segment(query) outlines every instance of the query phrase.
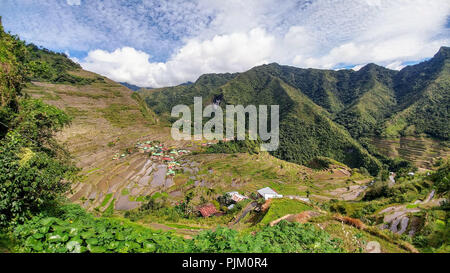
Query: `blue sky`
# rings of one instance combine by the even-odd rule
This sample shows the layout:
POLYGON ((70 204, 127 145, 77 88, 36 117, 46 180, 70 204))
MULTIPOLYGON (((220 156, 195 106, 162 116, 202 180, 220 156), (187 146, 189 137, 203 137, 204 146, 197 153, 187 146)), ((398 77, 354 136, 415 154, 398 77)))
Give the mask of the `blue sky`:
POLYGON ((164 1, 148 0, 137 1, 51 0, 0 0, 0 11, 5 29, 28 41, 56 51, 65 52, 87 69, 109 77, 117 81, 125 81, 141 86, 157 87, 178 84, 188 81, 194 81, 203 73, 236 72, 244 71, 254 66, 272 62, 303 67, 331 69, 350 67, 357 69, 370 62, 376 63, 394 69, 432 57, 442 45, 450 46, 450 0, 282 0, 247 0, 243 1, 227 0, 164 1))

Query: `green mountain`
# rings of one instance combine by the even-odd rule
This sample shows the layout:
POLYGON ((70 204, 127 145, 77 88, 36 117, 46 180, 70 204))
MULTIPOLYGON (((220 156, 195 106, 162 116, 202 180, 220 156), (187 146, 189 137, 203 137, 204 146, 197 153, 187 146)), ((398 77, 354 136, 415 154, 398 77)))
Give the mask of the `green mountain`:
POLYGON ((276 104, 280 105, 280 149, 272 154, 282 159, 304 164, 318 156, 326 156, 343 162, 352 167, 365 167, 373 173, 379 169, 380 163, 363 148, 357 140, 363 137, 396 137, 402 135, 419 135, 424 134, 447 141, 450 135, 448 106, 449 102, 449 48, 443 47, 433 58, 428 61, 396 71, 370 63, 358 71, 350 70, 332 70, 304 69, 280 65, 275 63, 256 67, 244 73, 203 75, 192 85, 171 87, 140 91, 149 106, 158 114, 170 121, 170 112, 173 106, 180 104, 192 105, 194 96, 201 96, 205 105, 220 99, 222 105, 230 104, 255 105, 263 104, 267 105, 276 104))
POLYGON ((325 109, 331 114, 334 121, 346 127, 352 135, 357 138, 368 133, 374 133, 384 119, 388 116, 395 99, 392 88, 392 78, 398 72, 372 64, 368 64, 359 71, 347 70, 343 70, 335 71, 331 70, 303 69, 273 64, 260 68, 266 70, 272 75, 277 77, 294 87, 307 96, 317 104, 325 109))
POLYGON ((449 120, 450 114, 449 110, 450 100, 450 47, 442 47, 439 51, 432 59, 417 65, 407 67, 400 71, 394 79, 395 84, 394 89, 397 102, 394 115, 386 121, 386 135, 391 135, 404 134, 402 135, 426 134, 439 139, 450 140, 450 125, 449 120))
MULTIPOLYGON (((352 138, 345 128, 335 123, 332 119, 332 114, 317 104, 305 94, 298 89, 275 76, 280 66, 273 64, 272 65, 257 67, 247 72, 239 74, 226 74, 204 75, 197 82, 190 86, 180 86, 144 92, 148 104, 157 113, 168 116, 172 106, 179 104, 192 105, 194 96, 202 96, 205 105, 220 99, 222 105, 230 104, 235 105, 280 105, 280 148, 272 154, 285 160, 301 164, 306 164, 318 156, 326 156, 345 163, 352 167, 366 167, 371 173, 376 173, 382 165, 364 149, 357 141, 352 138)), ((336 98, 330 91, 329 97, 336 98)))

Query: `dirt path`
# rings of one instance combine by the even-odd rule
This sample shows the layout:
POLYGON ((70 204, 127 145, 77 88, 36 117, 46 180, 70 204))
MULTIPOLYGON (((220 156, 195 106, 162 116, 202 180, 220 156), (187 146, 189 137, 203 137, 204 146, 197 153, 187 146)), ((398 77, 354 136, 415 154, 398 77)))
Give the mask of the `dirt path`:
POLYGON ((431 201, 433 198, 435 194, 435 190, 432 190, 425 200, 421 203, 424 204, 425 204, 431 201))
POLYGON ((246 206, 238 216, 234 222, 230 225, 228 226, 233 226, 237 224, 251 211, 255 208, 257 207, 257 202, 252 202, 246 206))

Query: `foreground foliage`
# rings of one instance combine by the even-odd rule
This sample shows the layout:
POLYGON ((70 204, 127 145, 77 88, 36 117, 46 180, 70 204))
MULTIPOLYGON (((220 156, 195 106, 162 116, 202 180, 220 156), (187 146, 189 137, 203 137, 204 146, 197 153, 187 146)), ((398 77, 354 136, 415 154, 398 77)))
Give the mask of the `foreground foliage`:
POLYGON ((0 228, 4 228, 10 226, 26 221, 30 216, 44 208, 53 205, 69 187, 69 183, 63 183, 63 180, 76 170, 72 167, 54 158, 48 154, 37 149, 28 148, 22 136, 16 133, 11 133, 4 139, 0 141, 0 168, 2 171, 0 174, 0 228))
POLYGON ((62 110, 44 103, 40 100, 31 99, 22 95, 21 90, 29 78, 29 69, 30 53, 24 43, 14 36, 4 33, 2 26, 0 25, 0 168, 0 229, 11 227, 24 222, 34 214, 47 207, 54 205, 62 195, 69 187, 70 178, 76 171, 63 148, 57 144, 53 137, 55 133, 70 123, 70 119, 62 110))
POLYGON ((43 212, 36 216, 26 223, 15 228, 14 235, 19 242, 18 251, 23 252, 76 253, 90 252, 95 253, 107 253, 168 252, 172 253, 183 252, 234 252, 309 252, 340 252, 344 251, 339 247, 339 241, 331 239, 328 233, 317 228, 310 224, 303 224, 283 222, 276 226, 266 228, 254 235, 242 234, 228 228, 220 227, 215 230, 202 232, 191 240, 186 240, 171 233, 151 230, 122 219, 104 218, 96 218, 76 205, 67 205, 56 211, 43 212))

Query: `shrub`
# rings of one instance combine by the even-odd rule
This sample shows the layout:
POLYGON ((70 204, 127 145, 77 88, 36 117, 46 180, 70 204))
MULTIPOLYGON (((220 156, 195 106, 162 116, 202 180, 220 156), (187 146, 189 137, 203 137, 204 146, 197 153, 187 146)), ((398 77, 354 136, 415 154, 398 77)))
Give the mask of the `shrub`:
POLYGON ((310 224, 289 223, 284 221, 273 227, 266 227, 260 232, 253 235, 245 234, 223 227, 219 227, 215 230, 203 231, 191 240, 187 240, 167 232, 156 232, 141 226, 122 220, 106 218, 95 218, 77 205, 67 205, 58 210, 50 213, 45 211, 34 217, 24 225, 20 225, 15 229, 14 234, 19 243, 17 250, 21 252, 72 253, 110 253, 163 252, 176 253, 180 252, 223 253, 271 252, 281 253, 294 252, 316 253, 323 252, 343 252, 339 240, 332 239, 328 233, 310 224))
POLYGON ((431 177, 431 179, 434 183, 434 187, 436 188, 438 193, 448 192, 450 189, 450 162, 448 161, 440 167, 431 177))
POLYGON ((365 194, 364 198, 362 199, 365 201, 369 201, 380 198, 389 196, 389 190, 388 185, 386 182, 382 181, 377 181, 371 186, 365 194))
POLYGON ((10 133, 7 137, 0 142, 0 168, 2 171, 0 174, 0 227, 5 227, 23 222, 33 214, 50 205, 57 201, 65 191, 69 188, 69 184, 65 182, 67 178, 75 172, 74 168, 61 162, 41 151, 37 150, 25 149, 24 139, 16 133, 10 133))
POLYGON ((85 252, 98 253, 129 253, 144 252, 148 253, 153 252, 182 252, 189 249, 186 241, 179 237, 171 235, 170 233, 156 232, 128 222, 115 219, 105 218, 95 218, 76 205, 69 205, 63 207, 60 212, 55 215, 44 212, 36 216, 25 224, 17 227, 14 232, 14 234, 20 243, 17 251, 26 252, 69 253, 81 253, 85 252))
POLYGON ((257 253, 322 253, 343 252, 339 240, 331 239, 330 235, 326 232, 317 228, 311 224, 290 223, 282 220, 280 223, 272 227, 264 227, 262 231, 252 235, 246 235, 240 234, 236 231, 226 228, 220 227, 213 231, 205 231, 201 233, 192 240, 192 251, 195 252, 224 253, 222 252, 257 253))

